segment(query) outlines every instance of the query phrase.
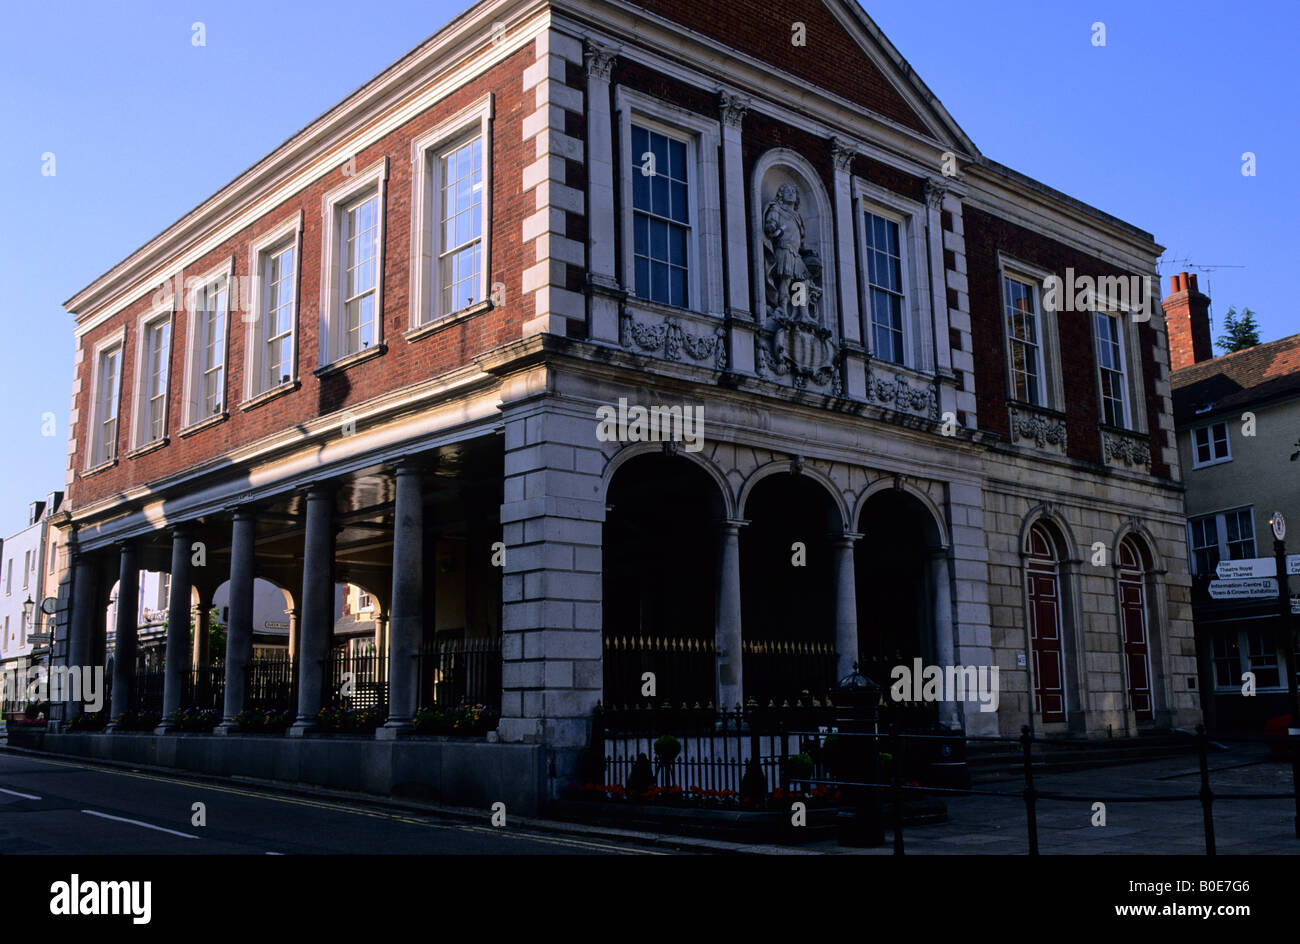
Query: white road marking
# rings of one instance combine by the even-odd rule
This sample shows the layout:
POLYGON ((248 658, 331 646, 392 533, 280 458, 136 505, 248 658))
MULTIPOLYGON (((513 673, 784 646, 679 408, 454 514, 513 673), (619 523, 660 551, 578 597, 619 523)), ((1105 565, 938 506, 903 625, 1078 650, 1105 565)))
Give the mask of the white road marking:
POLYGON ((115 816, 91 810, 81 810, 82 813, 107 819, 131 824, 189 839, 198 839, 198 836, 184 833, 147 823, 138 820, 115 816))
POLYGON ((0 788, 0 793, 3 793, 26 799, 35 800, 43 799, 41 797, 10 790, 4 788, 0 788))

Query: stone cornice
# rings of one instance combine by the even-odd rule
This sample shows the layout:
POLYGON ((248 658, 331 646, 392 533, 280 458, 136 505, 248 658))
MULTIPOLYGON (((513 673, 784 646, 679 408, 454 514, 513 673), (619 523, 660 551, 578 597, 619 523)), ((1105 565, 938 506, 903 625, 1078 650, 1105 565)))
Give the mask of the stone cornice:
POLYGON ((498 0, 477 4, 295 134, 214 194, 66 301, 63 306, 83 322, 109 308, 110 315, 150 291, 184 265, 198 241, 235 220, 270 195, 295 186, 297 191, 343 162, 332 160, 332 154, 385 114, 400 113, 410 102, 423 111, 423 99, 431 94, 435 102, 532 41, 550 22, 547 0, 498 0), (504 24, 506 39, 499 44, 491 42, 494 24, 504 24))

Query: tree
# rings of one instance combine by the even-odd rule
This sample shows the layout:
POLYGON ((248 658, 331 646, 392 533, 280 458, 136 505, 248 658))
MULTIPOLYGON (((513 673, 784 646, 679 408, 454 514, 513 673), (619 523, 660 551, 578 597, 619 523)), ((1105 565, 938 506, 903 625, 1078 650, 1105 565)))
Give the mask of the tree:
POLYGON ((1226 353, 1232 353, 1253 347, 1260 344, 1259 329, 1252 310, 1247 307, 1238 315, 1234 307, 1229 307, 1223 322, 1224 333, 1216 340, 1216 345, 1226 353))

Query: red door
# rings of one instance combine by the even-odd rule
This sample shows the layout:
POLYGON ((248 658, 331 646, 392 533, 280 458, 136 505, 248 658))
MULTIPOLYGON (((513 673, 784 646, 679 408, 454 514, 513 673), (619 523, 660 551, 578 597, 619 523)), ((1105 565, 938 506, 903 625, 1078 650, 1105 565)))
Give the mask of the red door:
POLYGON ((1026 542, 1028 554, 1027 569, 1030 633, 1035 689, 1035 708, 1045 724, 1066 721, 1060 599, 1057 569, 1050 543, 1037 525, 1031 529, 1026 542))
POLYGON ((1127 669, 1129 702, 1139 722, 1153 720, 1153 703, 1143 576, 1139 556, 1127 539, 1120 545, 1120 596, 1123 651, 1127 669))

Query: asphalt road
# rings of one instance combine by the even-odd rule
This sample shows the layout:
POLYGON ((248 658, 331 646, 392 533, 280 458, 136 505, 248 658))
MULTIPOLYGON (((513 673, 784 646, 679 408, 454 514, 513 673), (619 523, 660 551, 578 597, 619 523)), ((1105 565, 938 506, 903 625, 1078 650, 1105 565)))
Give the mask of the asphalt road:
POLYGON ((388 810, 334 800, 286 796, 244 784, 212 784, 152 772, 95 766, 72 760, 38 758, 0 751, 0 854, 245 854, 497 854, 502 855, 647 854, 650 850, 619 842, 532 832, 511 826, 493 827, 487 810, 480 825, 437 815, 388 810), (195 803, 203 803, 207 825, 194 826, 195 803))

